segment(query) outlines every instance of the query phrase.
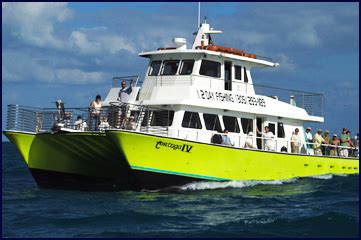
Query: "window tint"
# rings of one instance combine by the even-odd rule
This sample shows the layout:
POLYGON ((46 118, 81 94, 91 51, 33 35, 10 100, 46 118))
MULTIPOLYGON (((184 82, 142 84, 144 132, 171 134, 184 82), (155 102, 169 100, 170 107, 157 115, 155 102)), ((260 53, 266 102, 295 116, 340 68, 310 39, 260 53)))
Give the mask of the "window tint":
POLYGON ((235 64, 234 68, 235 66, 235 79, 242 80, 242 67, 240 66, 236 66, 235 64))
POLYGON ((248 82, 248 78, 247 74, 246 67, 244 67, 244 82, 247 83, 248 82))
POLYGON ((219 115, 209 114, 203 114, 203 117, 205 122, 206 128, 207 130, 222 131, 220 123, 218 116, 219 115))
POLYGON ((221 64, 217 62, 205 60, 202 60, 201 66, 199 74, 202 75, 213 77, 220 77, 220 68, 221 64))
POLYGON ((164 110, 160 111, 153 111, 152 117, 150 125, 153 126, 171 126, 173 121, 174 115, 174 111, 171 111, 164 110))
POLYGON ((202 127, 199 116, 200 115, 196 112, 190 112, 186 111, 184 114, 183 120, 182 123, 182 127, 188 128, 192 128, 201 129, 202 127))
POLYGON ((177 71, 179 64, 179 60, 172 60, 168 61, 164 61, 163 66, 162 76, 163 75, 174 75, 178 72, 177 71))
POLYGON ((236 117, 224 116, 223 117, 223 122, 226 130, 229 130, 227 131, 232 132, 239 133, 240 131, 237 119, 236 117))
POLYGON ((270 123, 268 124, 269 130, 269 131, 273 133, 275 136, 275 124, 274 123, 270 123))
POLYGON ((283 123, 279 122, 278 121, 277 132, 277 137, 280 138, 284 138, 285 136, 284 128, 283 123))
POLYGON ((253 119, 243 118, 241 118, 241 123, 243 131, 243 133, 248 134, 249 132, 253 132, 253 119))
POLYGON ((182 69, 181 69, 179 74, 182 75, 190 75, 192 73, 194 64, 194 60, 183 60, 182 63, 182 69))
POLYGON ((161 61, 153 61, 150 68, 149 74, 150 76, 154 76, 158 75, 160 68, 161 65, 161 61))

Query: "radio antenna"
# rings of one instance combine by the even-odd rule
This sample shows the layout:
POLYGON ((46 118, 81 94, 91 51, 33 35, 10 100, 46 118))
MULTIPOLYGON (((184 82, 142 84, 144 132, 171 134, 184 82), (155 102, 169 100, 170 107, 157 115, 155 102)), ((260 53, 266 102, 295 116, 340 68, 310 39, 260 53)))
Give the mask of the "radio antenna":
POLYGON ((198 24, 197 28, 201 27, 200 26, 200 3, 199 1, 198 8, 198 24))

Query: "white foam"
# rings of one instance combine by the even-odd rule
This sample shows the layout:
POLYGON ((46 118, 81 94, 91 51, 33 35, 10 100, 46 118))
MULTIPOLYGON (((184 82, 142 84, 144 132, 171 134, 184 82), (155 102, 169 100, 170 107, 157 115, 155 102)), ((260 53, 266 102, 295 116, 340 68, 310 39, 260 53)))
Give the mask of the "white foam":
POLYGON ((325 175, 321 175, 309 176, 309 178, 322 179, 326 179, 324 180, 330 179, 334 176, 331 174, 323 174, 325 175))
POLYGON ((281 185, 281 184, 294 182, 298 179, 296 178, 291 178, 293 179, 277 180, 249 180, 229 181, 225 182, 205 181, 192 183, 179 187, 182 190, 202 190, 213 189, 234 188, 241 188, 252 187, 258 185, 281 185))

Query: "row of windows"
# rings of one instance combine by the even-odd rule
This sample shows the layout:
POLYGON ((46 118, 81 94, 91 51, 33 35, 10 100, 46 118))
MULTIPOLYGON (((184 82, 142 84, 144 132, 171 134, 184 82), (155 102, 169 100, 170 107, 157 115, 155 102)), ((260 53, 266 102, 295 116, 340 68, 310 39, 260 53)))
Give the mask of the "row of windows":
MULTIPOLYGON (((189 75, 193 72, 194 60, 167 60, 163 62, 163 66, 161 61, 153 61, 150 68, 149 73, 150 76, 163 75, 174 75, 178 73, 180 75, 189 75), (178 71, 179 68, 179 73, 178 71)), ((202 60, 202 61, 199 73, 201 75, 219 78, 221 77, 221 63, 213 61, 206 60, 202 60)), ((244 70, 244 81, 248 83, 248 79, 245 67, 234 65, 235 73, 235 79, 242 80, 242 67, 244 70)))
MULTIPOLYGON (((182 123, 182 127, 189 128, 201 129, 202 127, 199 115, 197 112, 192 112, 186 111, 184 115, 182 123)), ((205 124, 206 130, 218 131, 222 131, 218 115, 212 114, 205 114, 204 112, 203 117, 205 124)), ((236 117, 226 116, 222 116, 224 126, 229 132, 240 133, 240 128, 236 117)), ((245 118, 241 118, 241 123, 244 135, 250 133, 248 132, 253 132, 253 119, 245 118)), ((277 137, 284 138, 285 134, 284 130, 283 123, 277 122, 277 137)), ((268 125, 271 132, 275 133, 275 124, 269 123, 268 125)))
MULTIPOLYGON (((144 126, 150 125, 151 126, 171 126, 173 122, 174 116, 174 111, 160 110, 162 111, 154 111, 146 112, 141 125, 144 126)), ((182 122, 182 127, 187 128, 202 129, 202 126, 198 112, 185 111, 182 122)), ((208 114, 204 113, 203 117, 206 129, 213 131, 222 131, 220 121, 218 115, 214 114, 208 114)), ((224 126, 229 132, 240 133, 240 128, 236 117, 226 116, 222 116, 224 126)), ((250 133, 248 132, 253 132, 253 119, 245 118, 241 118, 241 123, 244 135, 250 133)), ((284 138, 285 134, 284 130, 283 123, 279 122, 277 124, 277 137, 284 138)), ((271 132, 275 133, 275 123, 269 123, 268 125, 271 132)))
POLYGON ((162 61, 153 61, 150 68, 149 74, 150 76, 163 75, 173 75, 177 74, 179 66, 181 66, 178 74, 181 75, 189 75, 192 73, 194 64, 194 60, 181 60, 183 61, 177 60, 166 60, 168 61, 163 61, 163 65, 162 66, 162 61))

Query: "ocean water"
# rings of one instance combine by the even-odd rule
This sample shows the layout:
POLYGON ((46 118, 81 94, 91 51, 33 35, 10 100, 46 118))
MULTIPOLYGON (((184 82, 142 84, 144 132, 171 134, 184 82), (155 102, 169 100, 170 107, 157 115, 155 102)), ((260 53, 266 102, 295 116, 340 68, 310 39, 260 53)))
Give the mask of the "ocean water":
POLYGON ((283 181, 242 181, 221 183, 205 182, 185 185, 171 192, 158 191, 154 192, 88 192, 49 190, 39 189, 32 178, 21 156, 12 143, 2 143, 2 237, 9 237, 359 237, 359 176, 340 176, 328 175, 309 178, 300 178, 283 181))

